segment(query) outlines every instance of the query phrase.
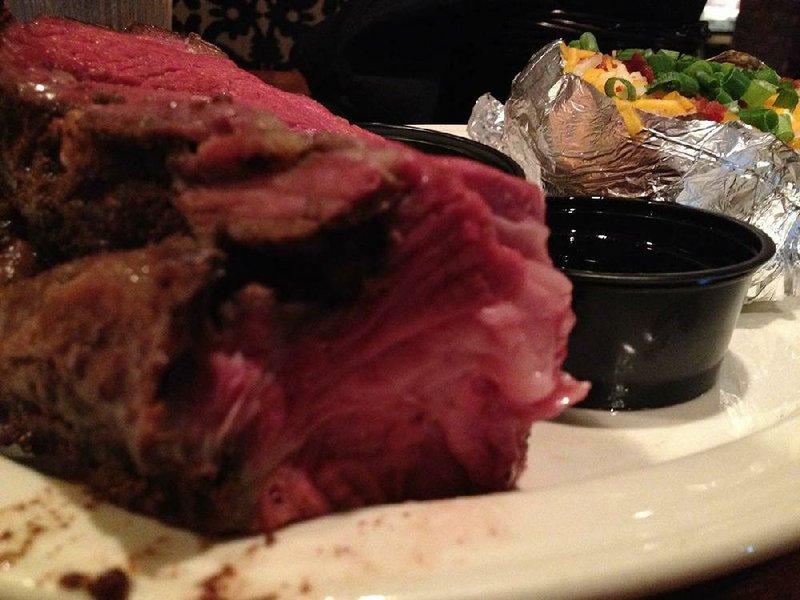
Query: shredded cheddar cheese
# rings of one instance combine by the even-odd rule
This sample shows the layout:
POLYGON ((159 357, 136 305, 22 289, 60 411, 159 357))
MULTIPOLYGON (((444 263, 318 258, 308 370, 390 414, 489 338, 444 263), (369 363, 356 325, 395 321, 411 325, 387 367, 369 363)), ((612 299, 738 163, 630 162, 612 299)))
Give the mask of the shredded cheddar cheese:
POLYGON ((631 136, 634 136, 640 132, 644 127, 644 126, 631 101, 616 98, 612 98, 614 102, 626 128, 631 136))

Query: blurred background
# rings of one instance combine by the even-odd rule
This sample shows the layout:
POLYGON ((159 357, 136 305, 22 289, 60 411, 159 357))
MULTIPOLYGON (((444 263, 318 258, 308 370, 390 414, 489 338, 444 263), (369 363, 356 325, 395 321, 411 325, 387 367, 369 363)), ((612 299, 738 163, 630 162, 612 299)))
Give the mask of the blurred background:
POLYGON ((280 87, 314 96, 334 111, 356 121, 465 123, 476 98, 487 92, 504 101, 513 78, 535 51, 556 38, 573 39, 586 30, 595 33, 602 50, 629 47, 668 48, 707 57, 733 47, 757 56, 784 76, 799 78, 800 0, 606 0, 602 2, 587 0, 319 0, 173 0, 173 30, 183 33, 195 32, 224 49, 235 61, 280 87))
POLYGON ((459 0, 101 0, 7 0, 16 17, 26 19, 42 11, 118 25, 121 20, 140 19, 169 26, 171 8, 173 30, 182 34, 195 33, 226 51, 235 62, 281 88, 313 96, 332 110, 355 122, 376 121, 391 123, 465 123, 477 98, 487 92, 504 102, 512 81, 536 51, 555 39, 573 40, 586 30, 594 33, 603 51, 624 48, 667 48, 708 58, 731 47, 755 55, 785 77, 800 78, 800 0, 459 0))

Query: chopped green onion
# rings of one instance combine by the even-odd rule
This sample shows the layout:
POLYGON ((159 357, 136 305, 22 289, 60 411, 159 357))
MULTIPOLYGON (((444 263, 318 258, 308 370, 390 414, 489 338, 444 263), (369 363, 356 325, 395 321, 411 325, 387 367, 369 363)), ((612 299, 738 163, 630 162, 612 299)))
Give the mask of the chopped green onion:
POLYGON ((628 48, 617 51, 616 58, 621 61, 627 61, 632 59, 634 54, 638 53, 642 54, 643 50, 639 49, 632 48, 628 48))
POLYGON ((656 76, 657 76, 663 73, 671 72, 675 71, 675 65, 677 56, 673 56, 669 51, 660 50, 646 59, 656 76))
POLYGON ((743 71, 739 69, 734 69, 724 78, 722 84, 724 89, 730 94, 733 99, 738 100, 747 90, 751 81, 750 77, 743 71))
POLYGON ((721 88, 721 82, 715 76, 704 71, 699 71, 696 76, 696 77, 701 89, 712 96, 716 96, 719 92, 721 88))
POLYGON ((784 142, 788 143, 794 138, 794 134, 791 117, 789 114, 780 114, 778 117, 778 123, 775 129, 772 131, 777 138, 784 142))
POLYGON ((675 70, 680 72, 684 72, 687 68, 696 62, 698 62, 697 58, 693 56, 685 54, 681 54, 676 60, 675 66, 675 70))
POLYGON ((584 32, 579 39, 581 49, 599 52, 599 47, 595 36, 590 32, 584 32))
POLYGON ((753 79, 740 99, 745 102, 750 107, 758 107, 763 105, 766 100, 776 93, 777 89, 776 86, 764 80, 757 79, 753 79))
POLYGON ((636 91, 633 85, 627 79, 615 77, 611 77, 606 82, 604 86, 605 95, 613 98, 614 97, 627 100, 634 100, 636 97, 636 91), (624 87, 624 96, 622 90, 617 91, 616 86, 617 82, 622 83, 624 87))
POLYGON ((761 108, 744 108, 739 110, 738 115, 742 121, 762 131, 768 132, 772 132, 777 129, 779 121, 777 113, 771 109, 761 108))
POLYGON ((596 37, 590 32, 585 32, 576 40, 572 40, 567 44, 569 47, 596 52, 600 52, 596 37))
POLYGON ((728 63, 712 63, 712 68, 714 68, 715 72, 719 73, 724 77, 731 73, 735 68, 732 64, 728 63))
POLYGON ((631 60, 635 54, 639 54, 646 60, 648 57, 653 55, 652 49, 628 48, 617 51, 616 56, 617 59, 623 61, 631 60))
POLYGON ((724 89, 720 89, 715 99, 718 103, 725 105, 729 105, 735 101, 724 89))
POLYGON ((766 81, 774 85, 778 85, 780 81, 779 77, 776 71, 770 68, 758 69, 754 74, 754 79, 766 81))
POLYGON ((689 97, 695 96, 699 90, 699 85, 697 80, 683 73, 673 72, 668 72, 658 76, 652 84, 647 89, 648 93, 659 91, 669 92, 670 91, 677 91, 682 95, 689 97))
POLYGON ((713 68, 709 62, 702 60, 695 60, 682 71, 688 75, 699 79, 699 75, 703 74, 713 78, 713 68))
POLYGON ((788 88, 782 88, 778 87, 778 95, 774 103, 774 107, 779 108, 785 108, 793 112, 798 103, 798 94, 792 87, 788 88))

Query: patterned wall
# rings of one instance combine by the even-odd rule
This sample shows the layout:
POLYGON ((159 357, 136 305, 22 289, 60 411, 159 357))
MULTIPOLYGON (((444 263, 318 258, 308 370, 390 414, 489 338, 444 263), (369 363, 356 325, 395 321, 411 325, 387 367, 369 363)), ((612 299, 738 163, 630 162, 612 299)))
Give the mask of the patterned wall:
POLYGON ((279 70, 291 68, 290 53, 295 39, 327 16, 338 10, 345 0, 174 0, 173 13, 173 30, 183 33, 195 32, 201 34, 204 39, 220 47, 242 66, 254 69, 274 69, 279 70))

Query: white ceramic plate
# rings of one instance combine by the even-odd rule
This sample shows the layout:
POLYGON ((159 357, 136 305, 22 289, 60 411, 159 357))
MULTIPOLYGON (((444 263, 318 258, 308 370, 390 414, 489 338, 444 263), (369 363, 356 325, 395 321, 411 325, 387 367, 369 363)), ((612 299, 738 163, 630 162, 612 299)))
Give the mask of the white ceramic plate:
POLYGON ((91 500, 80 488, 47 478, 6 459, 0 459, 0 598, 33 600, 71 596, 60 582, 67 572, 92 576, 117 567, 131 574, 131 598, 218 599, 358 598, 362 600, 491 599, 625 595, 666 589, 766 558, 800 542, 800 325, 800 301, 792 300, 746 308, 739 320, 718 386, 698 399, 675 407, 637 413, 607 413, 574 409, 555 422, 535 425, 531 439, 530 466, 517 492, 475 498, 380 507, 314 520, 281 530, 271 543, 259 537, 212 544, 198 537, 91 500))

